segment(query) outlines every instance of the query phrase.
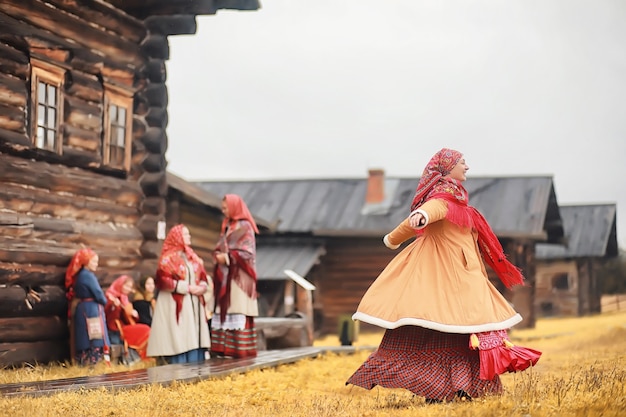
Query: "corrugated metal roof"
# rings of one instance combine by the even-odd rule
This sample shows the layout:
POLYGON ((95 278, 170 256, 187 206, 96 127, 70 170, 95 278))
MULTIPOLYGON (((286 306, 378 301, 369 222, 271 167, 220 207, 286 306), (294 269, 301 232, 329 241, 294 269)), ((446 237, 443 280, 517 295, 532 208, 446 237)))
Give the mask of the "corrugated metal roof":
POLYGON ((546 244, 536 244, 536 259, 558 259, 576 257, 593 257, 618 256, 618 247, 616 233, 616 204, 592 204, 588 205, 565 205, 560 207, 564 225, 566 245, 546 244))
POLYGON ((318 262, 319 257, 326 253, 322 245, 311 243, 290 243, 274 244, 268 243, 264 244, 260 242, 257 246, 257 251, 256 256, 257 262, 256 266, 258 278, 264 280, 283 280, 288 279, 283 270, 291 269, 304 278, 313 266, 318 262))
MULTIPOLYGON (((386 196, 386 214, 363 211, 367 186, 367 178, 357 179, 266 180, 246 181, 198 182, 203 188, 216 194, 235 193, 243 197, 253 213, 278 224, 277 231, 285 233, 310 233, 318 235, 382 235, 395 227, 407 215, 419 178, 393 178, 393 195, 386 196)), ((470 203, 483 213, 499 237, 522 237, 556 242, 564 235, 551 176, 521 176, 517 177, 470 177, 464 184, 470 194, 470 203)))

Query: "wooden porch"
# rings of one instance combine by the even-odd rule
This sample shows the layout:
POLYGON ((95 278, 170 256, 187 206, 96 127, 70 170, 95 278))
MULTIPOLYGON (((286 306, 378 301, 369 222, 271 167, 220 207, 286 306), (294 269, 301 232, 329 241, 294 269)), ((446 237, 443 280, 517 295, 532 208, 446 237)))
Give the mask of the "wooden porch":
POLYGON ((144 385, 157 384, 167 386, 175 382, 195 383, 205 380, 221 378, 231 374, 243 373, 257 369, 274 367, 284 364, 294 363, 302 359, 314 357, 329 352, 351 354, 358 350, 369 350, 374 348, 364 347, 357 348, 350 346, 318 347, 309 346, 296 348, 259 351, 257 358, 235 359, 213 358, 201 363, 167 365, 137 370, 99 375, 52 380, 0 385, 0 395, 6 396, 23 395, 33 396, 50 395, 61 392, 96 389, 103 388, 110 390, 127 389, 137 388, 144 385))

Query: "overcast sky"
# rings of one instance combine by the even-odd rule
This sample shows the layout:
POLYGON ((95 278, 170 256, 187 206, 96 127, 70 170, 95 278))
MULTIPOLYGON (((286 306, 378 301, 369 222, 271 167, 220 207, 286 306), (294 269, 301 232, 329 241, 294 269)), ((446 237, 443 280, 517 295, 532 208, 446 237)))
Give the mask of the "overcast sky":
POLYGON ((470 167, 469 176, 491 176, 552 174, 559 204, 613 202, 618 204, 618 242, 626 249, 626 1, 622 0, 299 0, 262 0, 262 9, 252 12, 220 11, 214 16, 199 17, 196 35, 170 37, 170 59, 168 63, 169 119, 169 170, 188 180, 366 177, 368 168, 383 168, 388 176, 418 176, 432 155, 443 146, 462 150, 470 167))

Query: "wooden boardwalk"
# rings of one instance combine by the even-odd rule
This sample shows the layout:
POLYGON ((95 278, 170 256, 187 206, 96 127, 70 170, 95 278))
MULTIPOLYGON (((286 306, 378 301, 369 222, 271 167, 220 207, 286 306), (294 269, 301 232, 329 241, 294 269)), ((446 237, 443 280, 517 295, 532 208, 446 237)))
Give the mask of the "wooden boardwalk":
MULTIPOLYGON (((348 353, 353 353, 358 349, 352 346, 330 347, 317 347, 310 346, 304 347, 275 350, 259 351, 257 358, 235 359, 213 358, 201 363, 166 365, 137 370, 90 376, 52 380, 0 385, 0 395, 5 396, 25 395, 32 396, 48 395, 62 392, 105 388, 111 390, 136 388, 144 385, 157 384, 167 386, 174 382, 184 382, 191 383, 211 379, 220 378, 230 374, 241 373, 256 369, 274 367, 283 364, 293 363, 302 359, 314 357, 327 352, 348 353)), ((360 347, 359 350, 371 350, 371 347, 360 347)))

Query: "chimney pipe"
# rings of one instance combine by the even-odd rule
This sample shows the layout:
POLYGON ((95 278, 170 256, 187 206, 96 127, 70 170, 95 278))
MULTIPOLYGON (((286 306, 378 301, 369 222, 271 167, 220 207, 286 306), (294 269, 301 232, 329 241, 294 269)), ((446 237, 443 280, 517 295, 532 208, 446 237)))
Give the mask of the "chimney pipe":
POLYGON ((381 203, 384 199, 384 169, 368 169, 368 178, 366 198, 366 203, 381 203))

